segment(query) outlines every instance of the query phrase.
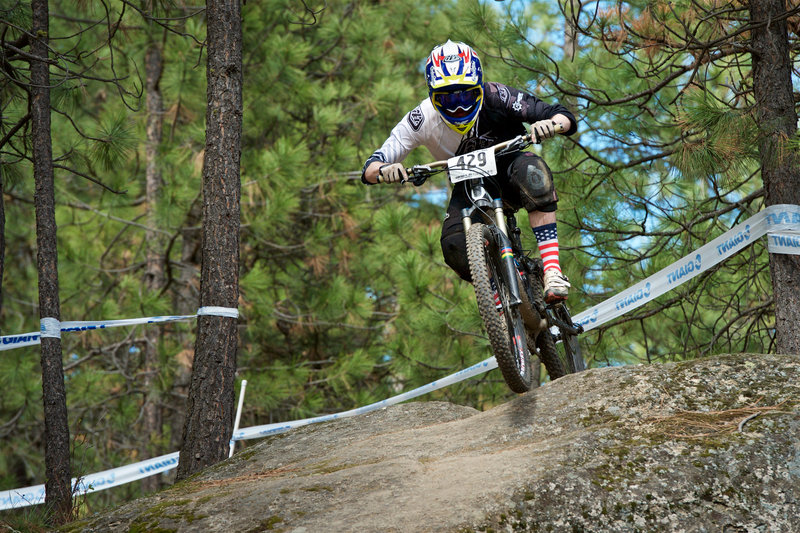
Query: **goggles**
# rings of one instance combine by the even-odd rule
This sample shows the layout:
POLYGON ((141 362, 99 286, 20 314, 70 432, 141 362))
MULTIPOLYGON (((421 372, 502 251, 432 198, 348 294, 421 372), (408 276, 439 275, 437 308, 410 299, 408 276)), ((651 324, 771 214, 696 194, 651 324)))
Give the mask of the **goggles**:
POLYGON ((437 108, 441 108, 451 113, 455 112, 460 108, 468 112, 482 98, 483 92, 481 87, 479 86, 473 88, 459 91, 433 91, 432 95, 432 99, 437 108))

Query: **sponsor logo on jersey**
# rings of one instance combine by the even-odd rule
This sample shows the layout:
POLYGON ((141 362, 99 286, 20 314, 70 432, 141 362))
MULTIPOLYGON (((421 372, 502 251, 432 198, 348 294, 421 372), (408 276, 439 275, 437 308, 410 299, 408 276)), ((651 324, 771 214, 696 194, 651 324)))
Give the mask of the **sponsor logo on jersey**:
POLYGON ((463 138, 456 151, 456 155, 461 155, 497 144, 498 141, 496 137, 490 134, 478 136, 473 135, 475 128, 466 136, 463 138))
POLYGON ((501 101, 505 104, 507 104, 510 96, 510 94, 507 88, 503 86, 501 86, 498 90, 499 97, 501 101))
POLYGON ((411 111, 408 116, 408 120, 409 124, 414 131, 418 131, 422 125, 424 121, 424 115, 420 107, 417 107, 411 111))
POLYGON ((517 99, 512 105, 513 110, 518 112, 522 110, 522 106, 523 94, 520 92, 517 97, 517 99))

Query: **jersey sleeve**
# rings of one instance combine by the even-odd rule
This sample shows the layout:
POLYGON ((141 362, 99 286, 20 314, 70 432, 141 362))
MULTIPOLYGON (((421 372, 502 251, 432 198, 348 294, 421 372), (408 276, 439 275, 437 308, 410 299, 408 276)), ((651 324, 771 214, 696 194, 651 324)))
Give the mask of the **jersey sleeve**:
POLYGON ((419 132, 424 120, 424 116, 419 105, 418 107, 406 114, 404 118, 393 128, 390 135, 379 149, 374 152, 366 161, 362 169, 361 182, 367 184, 371 184, 365 180, 364 175, 366 169, 372 162, 377 161, 384 163, 391 163, 402 162, 412 150, 422 144, 422 140, 419 132))
POLYGON ((551 118, 557 114, 561 114, 569 118, 571 123, 570 129, 563 134, 571 135, 577 131, 577 121, 572 112, 559 103, 549 104, 535 96, 514 88, 495 82, 486 82, 485 87, 485 97, 488 105, 510 118, 530 123, 551 118))

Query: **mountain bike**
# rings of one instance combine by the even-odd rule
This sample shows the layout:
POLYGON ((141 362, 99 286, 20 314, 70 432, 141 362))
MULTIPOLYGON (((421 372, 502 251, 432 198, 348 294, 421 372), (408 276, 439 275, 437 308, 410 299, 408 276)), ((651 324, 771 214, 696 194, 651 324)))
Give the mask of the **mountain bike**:
POLYGON ((466 236, 468 259, 479 312, 488 335, 492 351, 506 383, 515 393, 524 393, 533 387, 531 353, 535 353, 544 365, 551 380, 586 369, 577 336, 583 332, 582 326, 574 323, 565 302, 546 304, 543 300, 543 266, 540 259, 531 257, 521 244, 521 229, 516 225, 515 210, 505 207, 502 199, 492 198, 485 186, 484 180, 497 174, 496 157, 521 151, 538 140, 528 134, 482 149, 423 165, 417 165, 407 169, 408 181, 417 186, 422 185, 431 176, 446 171, 453 186, 467 186, 472 206, 462 210, 462 218, 466 236))

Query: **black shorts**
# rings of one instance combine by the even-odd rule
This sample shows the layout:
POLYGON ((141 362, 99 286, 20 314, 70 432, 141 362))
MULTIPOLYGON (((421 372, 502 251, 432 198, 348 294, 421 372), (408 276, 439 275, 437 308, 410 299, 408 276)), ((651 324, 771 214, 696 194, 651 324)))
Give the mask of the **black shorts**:
MULTIPOLYGON (((443 223, 440 241, 445 262, 463 279, 471 282, 466 249, 466 241, 462 219, 462 209, 472 206, 465 182, 454 184, 443 223)), ((502 198, 506 208, 516 211, 523 207, 524 203, 520 196, 519 188, 510 181, 508 174, 508 170, 513 160, 522 155, 521 153, 497 158, 498 175, 484 180, 484 186, 493 198, 502 198)), ((555 211, 556 202, 550 206, 546 206, 543 211, 555 211)), ((473 221, 480 218, 473 216, 473 221)))

